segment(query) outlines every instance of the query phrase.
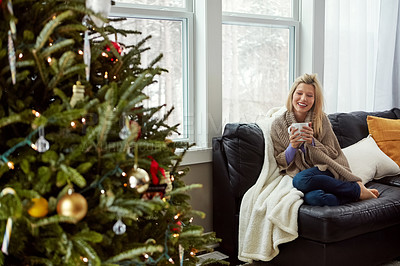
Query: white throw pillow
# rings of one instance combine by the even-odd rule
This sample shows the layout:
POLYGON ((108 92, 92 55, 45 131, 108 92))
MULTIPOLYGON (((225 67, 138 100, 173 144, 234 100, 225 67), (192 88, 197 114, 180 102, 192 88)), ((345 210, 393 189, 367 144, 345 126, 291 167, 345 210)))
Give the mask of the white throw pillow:
POLYGON ((400 167, 389 157, 385 153, 381 151, 372 137, 370 135, 356 143, 343 149, 342 150, 346 157, 349 163, 350 168, 353 173, 354 174, 362 179, 363 184, 367 183, 373 179, 378 179, 382 178, 386 176, 391 176, 400 174, 400 167))

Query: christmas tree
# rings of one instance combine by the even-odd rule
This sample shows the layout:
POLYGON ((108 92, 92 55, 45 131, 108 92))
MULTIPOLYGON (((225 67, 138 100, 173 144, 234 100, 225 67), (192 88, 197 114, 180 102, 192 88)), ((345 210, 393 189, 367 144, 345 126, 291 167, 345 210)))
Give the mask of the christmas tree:
POLYGON ((0 21, 0 158, 0 238, 2 245, 0 265, 164 265, 169 264, 192 265, 199 261, 195 254, 219 240, 212 234, 205 234, 202 227, 192 223, 194 215, 205 215, 191 208, 187 191, 200 185, 186 186, 182 179, 189 170, 178 165, 190 144, 167 139, 178 125, 167 125, 165 121, 174 109, 163 106, 146 108, 142 102, 148 98, 143 89, 155 82, 155 77, 168 72, 158 65, 161 55, 148 66, 141 66, 141 54, 146 52, 146 35, 140 43, 125 46, 115 41, 119 35, 140 34, 140 32, 117 29, 110 24, 106 14, 93 11, 84 0, 18 0, 0 0, 2 17, 0 21))

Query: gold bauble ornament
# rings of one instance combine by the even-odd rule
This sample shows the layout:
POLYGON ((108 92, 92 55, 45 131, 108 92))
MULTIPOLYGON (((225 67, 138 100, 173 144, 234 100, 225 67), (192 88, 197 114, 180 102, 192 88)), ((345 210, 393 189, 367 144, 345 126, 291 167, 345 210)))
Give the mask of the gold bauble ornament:
POLYGON ((32 198, 31 200, 33 203, 32 207, 28 209, 28 211, 29 215, 36 218, 40 218, 46 216, 48 212, 48 202, 45 198, 41 197, 39 198, 32 198))
POLYGON ((136 190, 140 193, 142 193, 146 191, 149 185, 150 178, 148 174, 144 169, 133 167, 128 173, 129 183, 131 188, 136 188, 136 190))
POLYGON ((69 193, 65 195, 64 195, 59 201, 57 205, 57 211, 59 215, 75 218, 78 222, 79 221, 86 216, 88 208, 87 202, 86 200, 81 194, 77 193, 73 193, 69 194, 69 193))

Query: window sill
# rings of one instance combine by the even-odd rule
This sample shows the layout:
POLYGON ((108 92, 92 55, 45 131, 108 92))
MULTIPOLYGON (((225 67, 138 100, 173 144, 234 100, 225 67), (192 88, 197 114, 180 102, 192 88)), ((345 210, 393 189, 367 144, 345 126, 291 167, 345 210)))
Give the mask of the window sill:
POLYGON ((187 165, 199 164, 204 163, 208 163, 212 162, 212 148, 211 148, 191 147, 186 153, 180 165, 184 166, 187 165))

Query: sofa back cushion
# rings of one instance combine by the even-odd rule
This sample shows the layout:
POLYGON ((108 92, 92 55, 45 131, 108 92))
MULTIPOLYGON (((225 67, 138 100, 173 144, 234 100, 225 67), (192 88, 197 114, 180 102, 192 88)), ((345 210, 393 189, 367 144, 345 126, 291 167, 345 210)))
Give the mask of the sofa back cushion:
POLYGON ((230 181, 235 198, 241 198, 244 194, 256 181, 263 165, 264 155, 264 139, 263 132, 257 124, 251 123, 247 124, 237 123, 228 123, 225 127, 222 139, 223 148, 225 152, 230 181))
POLYGON ((373 116, 392 119, 400 119, 400 109, 394 108, 386 111, 374 112, 370 112, 358 111, 346 113, 339 113, 329 114, 328 116, 332 125, 333 130, 337 137, 341 148, 347 147, 355 143, 368 136, 369 132, 367 122, 367 116, 373 116))

